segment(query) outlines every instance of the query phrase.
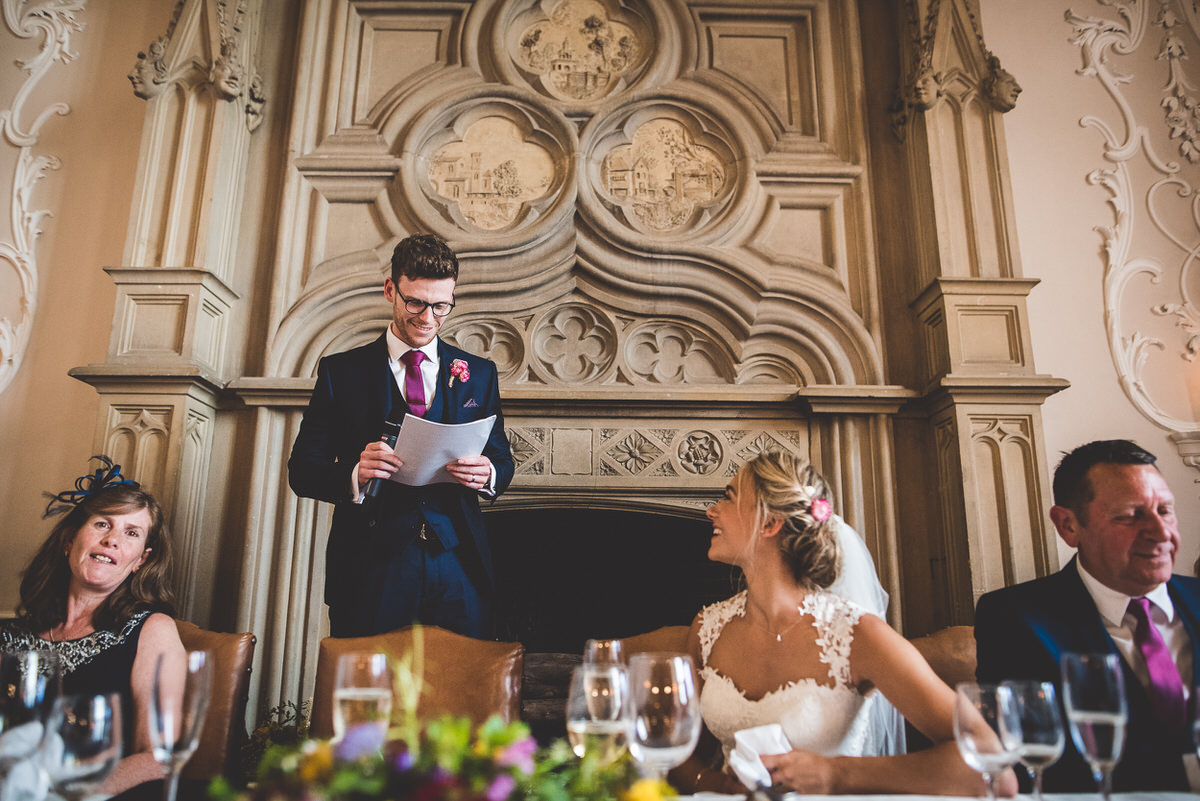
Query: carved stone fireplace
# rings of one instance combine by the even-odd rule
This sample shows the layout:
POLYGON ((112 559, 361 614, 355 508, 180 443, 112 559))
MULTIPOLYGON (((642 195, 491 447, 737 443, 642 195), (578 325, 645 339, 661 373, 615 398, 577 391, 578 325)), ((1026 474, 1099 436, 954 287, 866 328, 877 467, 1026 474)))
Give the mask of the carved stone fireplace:
MULTIPOLYGON (((462 272, 445 338, 496 361, 517 469, 511 489, 488 512, 505 527, 511 514, 549 583, 594 560, 586 548, 619 532, 627 566, 645 552, 665 563, 692 522, 746 459, 769 447, 808 455, 830 480, 839 513, 865 537, 892 598, 891 622, 921 631, 969 619, 976 594, 1054 567, 1043 529, 1047 484, 1038 405, 1064 383, 1035 373, 1024 298, 1034 283, 1019 276, 1000 113, 1012 104, 995 93, 1002 67, 986 49, 967 0, 438 0, 313 0, 299 5, 288 83, 289 137, 269 164, 249 164, 242 107, 215 91, 204 69, 236 44, 239 66, 253 64, 263 0, 244 0, 230 25, 226 0, 184 0, 156 49, 166 83, 151 94, 126 265, 114 269, 119 292, 108 363, 74 370, 103 395, 95 444, 161 486, 185 555, 183 595, 228 627, 260 636, 252 693, 260 704, 307 697, 325 624, 321 592, 329 508, 289 493, 284 467, 321 357, 377 338, 388 318, 380 287, 394 243, 416 230, 443 234, 461 256, 462 272), (242 177, 251 168, 279 184, 253 247, 238 248, 242 177), (218 556, 208 555, 203 532, 222 526, 244 533, 218 556), (226 598, 210 590, 235 574, 241 585, 226 598), (225 483, 212 478, 208 465, 225 463, 225 483), (659 515, 648 527, 626 516, 659 515)), ((513 631, 545 598, 514 607, 513 631)), ((567 647, 581 634, 547 635, 546 647, 567 647)))

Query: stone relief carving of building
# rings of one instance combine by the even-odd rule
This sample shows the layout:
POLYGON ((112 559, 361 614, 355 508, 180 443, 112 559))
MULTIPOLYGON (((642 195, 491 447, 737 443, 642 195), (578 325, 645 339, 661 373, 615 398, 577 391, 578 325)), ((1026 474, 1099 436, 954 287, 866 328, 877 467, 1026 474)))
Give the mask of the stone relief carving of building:
POLYGON ((1079 121, 1101 134, 1103 163, 1086 178, 1107 193, 1113 217, 1095 227, 1103 239, 1105 324, 1112 361, 1124 392, 1142 415, 1170 433, 1186 463, 1200 467, 1200 311, 1196 287, 1200 277, 1196 256, 1200 232, 1195 199, 1200 191, 1200 151, 1197 147, 1200 95, 1200 72, 1187 66, 1189 53, 1200 53, 1200 18, 1193 2, 1114 2, 1112 15, 1094 16, 1072 12, 1067 16, 1085 64, 1080 74, 1100 83, 1114 106, 1079 121), (1140 56, 1140 63, 1154 68, 1132 71, 1129 61, 1140 56), (1157 108, 1137 102, 1142 97, 1155 97, 1157 108), (1106 120, 1111 110, 1117 112, 1118 126, 1106 120))

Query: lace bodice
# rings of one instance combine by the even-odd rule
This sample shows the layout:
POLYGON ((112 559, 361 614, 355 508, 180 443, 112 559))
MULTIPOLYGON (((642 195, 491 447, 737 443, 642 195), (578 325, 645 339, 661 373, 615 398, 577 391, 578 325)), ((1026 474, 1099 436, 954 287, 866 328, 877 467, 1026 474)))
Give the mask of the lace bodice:
POLYGON ((708 665, 712 648, 727 623, 745 613, 746 596, 744 592, 702 610, 699 634, 702 679, 701 708, 705 724, 722 745, 727 761, 737 730, 779 722, 792 746, 825 755, 862 756, 867 736, 864 696, 852 685, 849 660, 854 627, 865 610, 851 602, 827 592, 811 592, 799 608, 801 613, 812 617, 816 630, 821 662, 828 665, 833 687, 809 677, 799 679, 768 693, 759 700, 751 700, 727 677, 708 665))

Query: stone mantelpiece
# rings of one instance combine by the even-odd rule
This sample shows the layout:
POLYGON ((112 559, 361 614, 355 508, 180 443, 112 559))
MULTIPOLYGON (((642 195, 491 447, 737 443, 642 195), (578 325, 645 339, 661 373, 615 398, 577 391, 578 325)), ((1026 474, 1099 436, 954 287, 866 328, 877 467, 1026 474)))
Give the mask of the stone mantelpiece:
MULTIPOLYGON (((223 175, 250 168, 284 176, 267 216, 281 223, 270 231, 243 232, 235 226, 237 197, 198 192, 158 209, 155 181, 145 179, 131 226, 131 254, 158 252, 141 232, 189 232, 186 243, 166 237, 163 252, 213 254, 205 269, 228 286, 254 286, 226 310, 251 333, 247 342, 228 343, 211 366, 190 359, 217 393, 216 414, 238 407, 232 483, 246 489, 223 518, 244 528, 234 626, 261 636, 252 691, 260 704, 305 697, 323 631, 323 554, 331 510, 286 489, 286 463, 320 357, 374 340, 388 320, 381 288, 392 247, 409 232, 437 231, 458 251, 463 270, 444 337, 497 363, 518 474, 495 509, 603 508, 698 516, 741 463, 762 448, 784 448, 810 457, 832 483, 839 512, 864 535, 894 600, 889 618, 912 634, 969 618, 973 595, 1011 579, 1047 571, 1043 508, 1046 486, 1038 404, 1064 382, 1035 373, 1024 301, 1034 282, 1019 275, 999 114, 1012 105, 966 0, 897 4, 880 0, 655 0, 462 0, 454 2, 312 0, 298 12, 294 80, 280 89, 292 118, 279 163, 246 164, 244 127, 214 126, 213 148, 185 164, 223 175), (271 240, 269 264, 233 264, 229 236, 271 240), (893 83, 904 75, 893 125, 870 124, 889 115, 866 101, 875 82, 893 83)), ((148 110, 146 166, 166 164, 184 147, 159 134, 177 106, 162 93, 148 110)), ((182 71, 181 97, 219 118, 235 115, 194 71, 182 71)), ((181 9, 194 43, 229 2, 189 0, 181 9)), ((92 371, 118 391, 122 372, 107 364, 92 371)), ((129 388, 157 380, 150 368, 127 376, 129 388)))

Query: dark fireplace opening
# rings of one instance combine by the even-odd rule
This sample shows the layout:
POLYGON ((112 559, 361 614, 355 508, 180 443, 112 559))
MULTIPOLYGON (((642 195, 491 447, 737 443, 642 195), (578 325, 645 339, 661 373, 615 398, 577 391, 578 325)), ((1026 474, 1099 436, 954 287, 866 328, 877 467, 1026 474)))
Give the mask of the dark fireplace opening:
POLYGON ((497 591, 494 607, 499 640, 522 642, 526 649, 522 693, 522 718, 542 745, 565 736, 565 705, 571 670, 582 661, 582 651, 587 638, 620 638, 671 625, 688 625, 702 606, 732 595, 739 579, 734 568, 707 560, 712 524, 700 515, 687 516, 626 510, 579 508, 489 510, 485 516, 493 552, 497 591))
POLYGON ((623 510, 577 508, 492 510, 485 513, 495 564, 497 633, 502 640, 523 642, 527 652, 580 653, 587 639, 630 636, 668 625, 689 625, 701 606, 730 596, 737 585, 734 568, 707 560, 712 524, 705 518, 623 510))

